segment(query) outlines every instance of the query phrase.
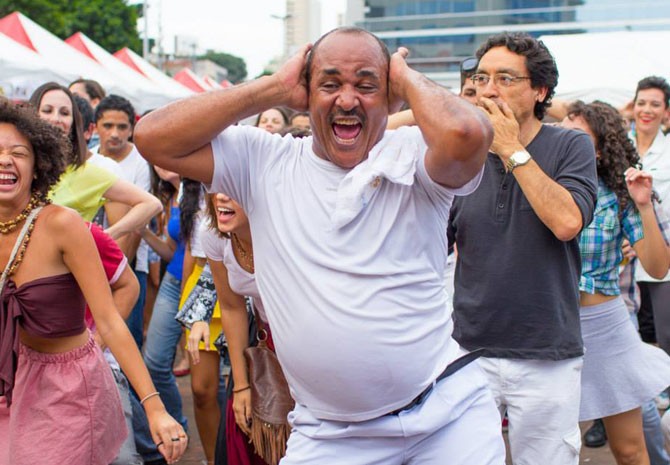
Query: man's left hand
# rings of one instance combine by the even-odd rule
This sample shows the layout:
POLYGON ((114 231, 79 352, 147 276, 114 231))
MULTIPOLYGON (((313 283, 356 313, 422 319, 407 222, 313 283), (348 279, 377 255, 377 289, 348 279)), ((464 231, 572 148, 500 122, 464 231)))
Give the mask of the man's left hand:
POLYGON ((491 99, 482 96, 479 100, 479 105, 487 116, 492 124, 494 131, 494 139, 491 146, 490 151, 496 154, 500 157, 504 164, 514 152, 525 149, 519 140, 520 130, 519 125, 510 107, 502 99, 498 103, 491 99))

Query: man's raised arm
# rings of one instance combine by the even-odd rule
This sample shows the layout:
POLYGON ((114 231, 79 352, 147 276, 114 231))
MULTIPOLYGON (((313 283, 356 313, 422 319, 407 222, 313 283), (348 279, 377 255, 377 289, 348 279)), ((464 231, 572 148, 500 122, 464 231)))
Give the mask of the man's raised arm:
POLYGON ((311 46, 306 44, 298 53, 285 63, 279 71, 271 76, 265 76, 235 87, 201 94, 171 103, 143 117, 138 123, 134 132, 134 141, 139 151, 149 162, 192 179, 211 184, 213 169, 211 142, 220 132, 241 120, 271 107, 284 105, 296 109, 304 109, 307 105, 307 94, 304 81, 304 68, 306 56, 311 46))
POLYGON ((480 170, 484 162, 493 137, 493 133, 491 125, 479 109, 431 81, 406 65, 407 49, 401 48, 391 58, 389 77, 389 84, 392 99, 399 98, 408 103, 419 127, 428 146, 425 163, 428 174, 436 182, 449 187, 458 188, 470 181, 480 170))

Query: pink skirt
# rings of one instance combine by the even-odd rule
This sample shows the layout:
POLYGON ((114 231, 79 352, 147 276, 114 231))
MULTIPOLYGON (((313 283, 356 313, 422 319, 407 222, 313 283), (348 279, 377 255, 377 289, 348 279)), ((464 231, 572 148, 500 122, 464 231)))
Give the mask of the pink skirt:
POLYGON ((59 465, 67 463, 73 465, 107 465, 115 459, 127 434, 120 398, 110 369, 97 345, 91 337, 85 345, 65 353, 49 354, 37 352, 21 344, 12 405, 7 409, 4 398, 0 398, 0 434, 10 445, 0 455, 0 465, 59 465))

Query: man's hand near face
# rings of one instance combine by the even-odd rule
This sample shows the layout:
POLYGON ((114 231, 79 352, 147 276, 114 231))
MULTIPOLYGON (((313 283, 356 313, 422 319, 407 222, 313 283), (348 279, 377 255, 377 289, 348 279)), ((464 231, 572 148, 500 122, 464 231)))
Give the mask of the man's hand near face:
POLYGON ((282 65, 280 69, 273 75, 277 81, 277 85, 283 96, 283 105, 298 111, 306 111, 308 107, 308 91, 306 79, 306 67, 308 54, 312 48, 312 44, 305 44, 298 52, 282 65))
POLYGON ((519 140, 520 132, 519 125, 510 107, 503 101, 499 104, 491 99, 484 97, 480 97, 478 105, 484 112, 493 126, 494 136, 490 151, 498 155, 504 164, 514 152, 525 149, 519 140))
POLYGON ((406 59, 409 54, 409 50, 404 47, 400 47, 391 57, 389 67, 389 86, 388 90, 389 96, 389 114, 393 114, 401 109, 403 102, 407 101, 406 92, 406 87, 408 80, 408 74, 415 72, 406 64, 406 59))

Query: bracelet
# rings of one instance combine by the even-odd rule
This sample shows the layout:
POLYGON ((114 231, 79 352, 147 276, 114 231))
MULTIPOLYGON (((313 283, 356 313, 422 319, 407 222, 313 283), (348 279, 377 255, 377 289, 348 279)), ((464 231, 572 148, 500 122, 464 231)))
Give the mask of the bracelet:
POLYGON ((248 385, 245 387, 237 389, 233 389, 232 393, 239 393, 244 391, 250 389, 250 386, 248 385))
POLYGON ((159 396, 161 394, 157 391, 153 391, 155 392, 150 393, 140 400, 140 404, 143 405, 145 401, 155 396, 159 396))

